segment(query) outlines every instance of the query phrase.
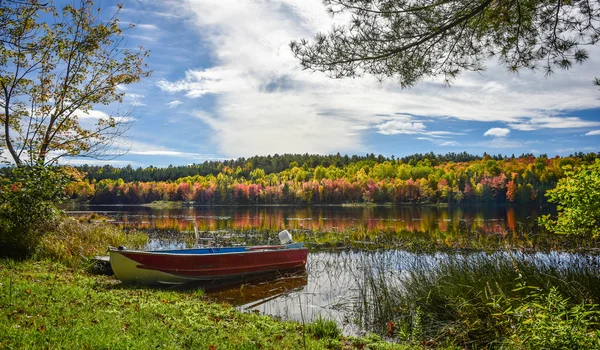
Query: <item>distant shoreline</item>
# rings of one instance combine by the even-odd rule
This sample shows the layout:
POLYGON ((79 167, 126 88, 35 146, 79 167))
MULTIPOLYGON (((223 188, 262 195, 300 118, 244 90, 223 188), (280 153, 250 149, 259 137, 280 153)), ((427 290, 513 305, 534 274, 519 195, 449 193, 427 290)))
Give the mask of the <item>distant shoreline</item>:
MULTIPOLYGON (((353 208, 382 208, 405 207, 427 207, 450 208, 469 208, 473 207, 480 208, 492 208, 515 207, 526 206, 524 207, 539 206, 538 204, 526 203, 479 203, 475 204, 469 203, 384 203, 358 202, 354 203, 316 204, 291 204, 287 203, 273 204, 198 204, 193 202, 171 201, 159 201, 150 203, 130 204, 108 204, 68 201, 60 205, 61 209, 93 207, 144 207, 156 209, 204 208, 225 208, 229 207, 234 208, 259 207, 297 207, 301 208, 312 207, 330 207, 353 208)), ((551 207, 554 205, 546 203, 542 207, 551 207)))

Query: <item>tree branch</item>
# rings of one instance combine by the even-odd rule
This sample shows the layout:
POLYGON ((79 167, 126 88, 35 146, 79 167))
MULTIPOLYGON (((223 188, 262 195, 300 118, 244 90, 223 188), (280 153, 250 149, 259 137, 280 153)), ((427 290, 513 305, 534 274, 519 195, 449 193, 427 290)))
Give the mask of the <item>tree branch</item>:
POLYGON ((412 48, 420 45, 435 37, 460 24, 469 20, 484 10, 493 0, 486 0, 467 14, 458 18, 435 31, 427 35, 421 39, 401 47, 390 49, 384 54, 373 56, 364 56, 357 58, 353 58, 345 60, 333 61, 327 63, 328 65, 332 65, 350 63, 360 61, 377 60, 391 56, 405 51, 412 48))

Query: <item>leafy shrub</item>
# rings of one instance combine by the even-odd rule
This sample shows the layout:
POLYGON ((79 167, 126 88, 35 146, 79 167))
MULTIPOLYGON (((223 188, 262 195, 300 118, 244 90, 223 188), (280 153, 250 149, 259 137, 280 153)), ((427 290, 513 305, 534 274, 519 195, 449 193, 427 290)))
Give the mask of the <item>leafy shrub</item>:
POLYGON ((547 191, 546 195, 549 201, 557 203, 558 215, 557 220, 552 220, 549 215, 544 216, 540 218, 540 224, 553 233, 566 234, 590 235, 596 237, 600 236, 600 159, 596 159, 594 164, 588 165, 583 165, 572 170, 570 166, 566 166, 565 177, 559 180, 556 188, 547 191))
POLYGON ((5 177, 0 178, 0 256, 23 259, 35 254, 41 257, 57 260, 72 266, 81 262, 83 257, 88 257, 105 252, 108 245, 125 245, 138 247, 147 243, 147 234, 127 234, 118 228, 107 223, 91 222, 81 223, 71 218, 61 216, 56 206, 64 197, 64 186, 81 175, 69 168, 55 168, 39 166, 22 166, 4 170, 5 177))
POLYGON ((524 299, 506 299, 494 304, 500 312, 494 315, 497 319, 502 320, 498 324, 504 327, 504 332, 508 335, 502 347, 524 349, 600 349, 600 333, 598 329, 598 323, 600 316, 597 306, 583 303, 571 306, 567 300, 558 292, 557 288, 553 288, 547 293, 543 293, 536 289, 524 285, 520 288, 528 288, 532 289, 524 299))
POLYGON ((63 196, 63 188, 70 180, 70 175, 63 169, 48 168, 41 166, 14 167, 5 171, 6 177, 0 179, 0 256, 16 258, 26 258, 32 254, 40 242, 40 238, 54 223, 59 212, 55 205, 63 196))

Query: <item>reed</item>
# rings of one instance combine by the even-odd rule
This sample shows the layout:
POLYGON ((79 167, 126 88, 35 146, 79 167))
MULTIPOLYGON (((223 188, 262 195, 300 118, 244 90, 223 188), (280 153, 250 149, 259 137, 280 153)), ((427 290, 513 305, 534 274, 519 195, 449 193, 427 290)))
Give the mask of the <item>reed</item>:
POLYGON ((142 232, 133 231, 126 232, 112 224, 103 220, 79 220, 69 217, 62 217, 55 226, 49 229, 49 231, 43 234, 36 254, 38 258, 45 258, 60 262, 66 265, 73 267, 88 263, 93 256, 105 254, 109 246, 118 246, 123 245, 132 248, 142 248, 146 246, 148 242, 148 235, 142 232))
MULTIPOLYGON (((400 270, 381 255, 367 256, 358 280, 364 281, 359 289, 361 302, 357 304, 357 315, 364 328, 383 334, 389 333, 389 321, 394 325, 394 335, 400 339, 434 343, 451 341, 462 346, 477 347, 498 345, 511 340, 514 329, 506 326, 508 317, 498 317, 508 309, 516 309, 535 299, 552 297, 565 303, 562 313, 578 306, 584 312, 597 312, 600 299, 600 273, 598 269, 600 261, 598 257, 560 253, 536 254, 499 252, 491 254, 482 253, 425 255, 403 262, 400 270)), ((598 340, 597 325, 592 322, 585 324, 583 329, 598 340)), ((525 319, 517 317, 517 324, 521 326, 525 319)))
MULTIPOLYGON (((424 252, 433 253, 437 252, 472 251, 520 250, 530 252, 569 251, 584 252, 597 252, 600 248, 600 239, 587 239, 580 237, 550 234, 532 225, 521 225, 513 232, 490 233, 463 227, 457 227, 446 231, 436 230, 424 232, 420 231, 398 230, 391 228, 384 230, 360 228, 361 227, 343 229, 321 230, 289 229, 295 240, 304 242, 307 246, 320 250, 343 249, 358 249, 370 251, 382 249, 400 249, 416 252, 424 252)), ((234 244, 251 245, 278 243, 276 232, 270 229, 253 228, 251 229, 229 229, 214 231, 200 231, 200 237, 220 245, 234 244)), ((152 229, 148 231, 150 237, 165 242, 167 246, 174 241, 185 242, 191 245, 194 241, 193 231, 181 231, 152 229)))

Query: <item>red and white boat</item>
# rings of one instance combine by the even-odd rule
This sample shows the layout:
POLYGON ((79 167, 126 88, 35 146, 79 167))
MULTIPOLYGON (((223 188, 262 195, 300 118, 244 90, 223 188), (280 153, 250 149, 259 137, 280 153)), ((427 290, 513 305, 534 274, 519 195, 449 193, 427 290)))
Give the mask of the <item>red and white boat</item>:
POLYGON ((269 246, 233 247, 202 248, 146 251, 129 250, 121 247, 109 249, 110 264, 115 276, 124 283, 149 285, 156 284, 180 284, 197 281, 208 281, 224 279, 244 278, 257 275, 305 268, 308 252, 302 243, 294 243, 288 231, 282 231, 279 235, 282 245, 269 246))

